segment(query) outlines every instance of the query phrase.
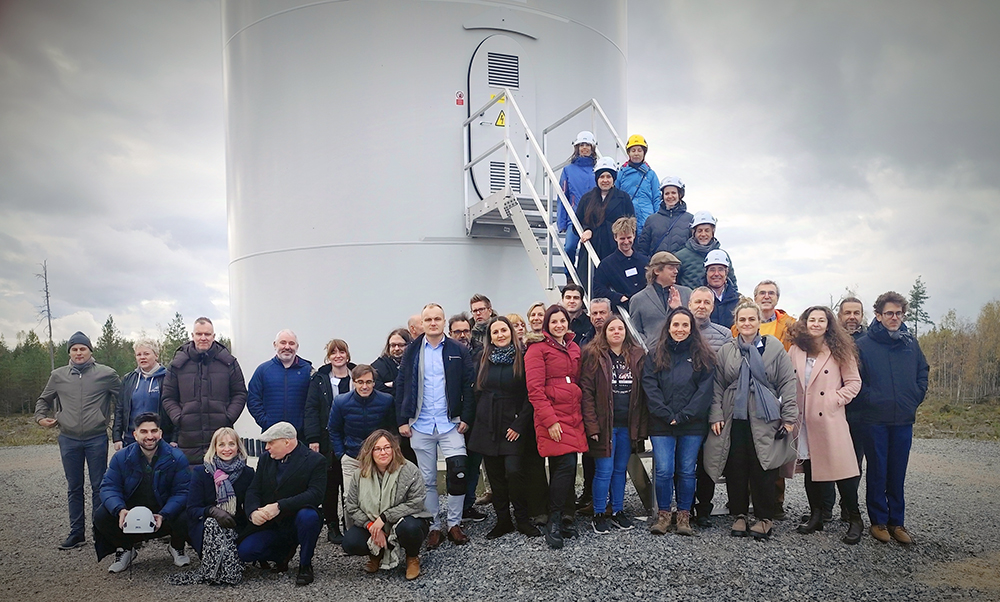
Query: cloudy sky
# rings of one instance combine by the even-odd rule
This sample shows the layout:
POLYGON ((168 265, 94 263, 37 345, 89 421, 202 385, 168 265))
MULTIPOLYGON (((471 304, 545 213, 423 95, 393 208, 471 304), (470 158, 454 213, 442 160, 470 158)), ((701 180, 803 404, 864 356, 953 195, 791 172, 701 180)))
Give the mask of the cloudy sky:
MULTIPOLYGON (((649 162, 660 175, 676 174, 687 182, 689 208, 711 210, 719 219, 718 236, 733 257, 743 290, 766 276, 782 283, 782 306, 796 314, 851 287, 867 301, 888 288, 906 293, 921 274, 931 297, 927 308, 935 321, 950 308, 973 320, 982 304, 1000 297, 1000 77, 1000 4, 993 2, 630 2, 629 132, 642 132, 650 143, 649 162)), ((48 259, 57 341, 82 328, 95 336, 110 313, 126 334, 155 333, 179 310, 187 319, 210 314, 223 334, 229 331, 220 9, 210 0, 101 1, 0 0, 0 333, 12 344, 19 331, 39 327, 40 261, 48 259)))

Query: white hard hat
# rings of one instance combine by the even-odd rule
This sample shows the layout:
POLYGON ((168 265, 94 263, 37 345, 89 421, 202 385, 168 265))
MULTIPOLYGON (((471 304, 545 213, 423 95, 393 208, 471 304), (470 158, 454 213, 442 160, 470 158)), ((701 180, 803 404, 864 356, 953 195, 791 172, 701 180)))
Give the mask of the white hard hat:
POLYGON ((137 506, 127 511, 125 525, 123 529, 123 533, 153 533, 156 527, 153 512, 148 508, 144 506, 137 506))
POLYGON ((617 166, 614 160, 609 156, 604 156, 597 160, 594 167, 595 176, 599 176, 602 171, 610 171, 612 176, 616 178, 617 176, 617 166))
POLYGON ((597 144, 596 139, 593 133, 589 131, 582 131, 578 133, 576 138, 572 144, 575 146, 579 144, 585 143, 590 145, 596 147, 597 144))
POLYGON ((666 186, 676 186, 683 195, 685 188, 684 183, 678 177, 674 176, 667 176, 662 180, 660 182, 660 188, 661 192, 666 186))
POLYGON ((699 225, 708 224, 716 226, 717 221, 709 211, 700 211, 695 213, 690 227, 693 229, 699 225))
POLYGON ((706 257, 704 265, 706 268, 711 265, 723 265, 729 268, 730 266, 730 261, 727 253, 720 249, 716 249, 709 252, 706 257))

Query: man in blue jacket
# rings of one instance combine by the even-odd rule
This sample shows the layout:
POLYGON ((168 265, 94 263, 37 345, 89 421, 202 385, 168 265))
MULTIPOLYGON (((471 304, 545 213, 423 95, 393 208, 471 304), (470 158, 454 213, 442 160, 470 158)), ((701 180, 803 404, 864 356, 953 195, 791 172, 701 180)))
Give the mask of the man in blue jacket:
POLYGON ((467 347, 444 335, 445 315, 441 305, 430 303, 423 308, 421 315, 424 332, 409 345, 404 353, 396 383, 396 403, 398 430, 401 436, 410 438, 426 488, 426 508, 433 518, 427 542, 428 549, 439 547, 446 535, 440 523, 437 484, 437 457, 439 446, 446 463, 446 482, 449 495, 447 517, 447 537, 460 546, 469 541, 461 527, 466 491, 466 471, 467 455, 464 436, 473 422, 475 407, 473 392, 475 370, 467 347))
POLYGON ((184 514, 189 489, 190 477, 187 459, 181 451, 163 441, 159 413, 146 411, 135 418, 136 427, 133 434, 136 442, 115 453, 101 483, 100 492, 101 504, 94 510, 95 548, 99 561, 113 551, 117 555, 108 570, 112 573, 120 573, 128 567, 137 555, 135 546, 142 541, 170 535, 169 550, 176 566, 186 566, 190 562, 184 551, 186 532, 184 514), (139 507, 148 508, 153 514, 155 529, 151 532, 125 532, 129 512, 139 507))
POLYGON ((273 344, 275 356, 258 366, 249 382, 247 408, 261 430, 265 431, 275 423, 284 421, 292 424, 303 442, 305 406, 309 388, 312 364, 296 354, 299 346, 295 333, 285 328, 276 335, 273 344))
POLYGON ((879 541, 887 544, 892 538, 902 544, 911 544, 913 540, 904 526, 905 511, 904 482, 912 440, 916 409, 924 399, 928 385, 929 366, 915 337, 910 334, 903 323, 908 303, 898 292, 890 291, 879 296, 874 304, 875 318, 865 335, 857 341, 862 387, 854 403, 859 403, 864 441, 864 452, 867 459, 866 487, 867 509, 871 523, 870 534, 879 541))

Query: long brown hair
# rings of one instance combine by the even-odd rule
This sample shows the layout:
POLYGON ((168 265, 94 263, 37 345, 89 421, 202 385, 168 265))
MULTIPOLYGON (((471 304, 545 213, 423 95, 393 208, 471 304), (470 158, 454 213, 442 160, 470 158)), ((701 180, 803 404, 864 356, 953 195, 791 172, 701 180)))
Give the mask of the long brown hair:
POLYGON ((660 334, 654 360, 656 370, 669 371, 671 368, 671 358, 669 343, 673 340, 669 332, 670 325, 674 316, 678 314, 682 314, 688 317, 691 327, 689 338, 691 342, 690 347, 693 368, 698 372, 712 368, 715 362, 715 356, 703 338, 691 311, 685 307, 677 307, 669 313, 660 334))
POLYGON ((846 366, 852 359, 858 361, 857 350, 853 339, 846 331, 839 322, 831 309, 824 306, 811 306, 804 311, 797 322, 790 328, 791 338, 794 345, 811 355, 817 355, 821 349, 821 344, 809 334, 807 320, 812 312, 819 311, 825 314, 828 322, 826 331, 823 336, 823 341, 830 350, 832 356, 840 366, 846 366))
POLYGON ((391 336, 397 335, 401 337, 407 345, 412 342, 412 338, 406 328, 397 328, 390 332, 386 339, 385 345, 382 351, 382 356, 389 356, 390 352, 389 348, 391 336))
POLYGON ((362 478, 369 478, 375 468, 375 464, 373 456, 375 446, 378 440, 384 437, 391 445, 393 452, 393 458, 386 470, 387 473, 393 473, 406 463, 406 459, 402 454, 398 438, 387 430, 383 429, 377 429, 368 436, 363 443, 358 456, 360 467, 360 474, 362 478))
POLYGON ((497 322, 502 322, 506 324, 510 331, 511 340, 510 344, 514 346, 515 351, 513 367, 514 376, 515 380, 524 382, 524 369, 523 350, 518 342, 512 325, 506 316, 496 316, 489 321, 486 331, 486 335, 484 343, 484 348, 478 372, 476 384, 476 388, 481 391, 488 376, 490 361, 489 359, 492 352, 496 347, 492 341, 491 330, 493 325, 497 322))
POLYGON ((586 193, 594 198, 590 199, 584 212, 584 226, 588 226, 594 228, 601 226, 605 219, 605 213, 607 205, 599 187, 595 186, 591 191, 586 193))
MULTIPOLYGON (((610 353, 610 345, 607 340, 607 330, 611 323, 618 320, 625 327, 624 321, 619 314, 611 314, 597 335, 584 347, 582 360, 581 364, 582 370, 593 369, 598 365, 599 358, 610 353)), ((626 326, 625 337, 622 347, 622 355, 629 359, 633 350, 639 346, 626 326)))

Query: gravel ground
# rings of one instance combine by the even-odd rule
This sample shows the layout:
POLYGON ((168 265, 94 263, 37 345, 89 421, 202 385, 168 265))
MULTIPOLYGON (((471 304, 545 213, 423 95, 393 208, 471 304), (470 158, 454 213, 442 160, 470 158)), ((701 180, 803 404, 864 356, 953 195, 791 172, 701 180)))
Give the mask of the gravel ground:
MULTIPOLYGON (((582 534, 560 551, 549 551, 541 538, 527 539, 515 533, 490 543, 484 539, 493 518, 466 529, 473 541, 461 548, 448 544, 423 556, 423 576, 408 583, 399 569, 369 577, 361 571, 362 559, 344 557, 338 548, 321 540, 314 563, 318 581, 306 588, 294 587, 294 569, 287 575, 270 575, 248 568, 246 582, 226 594, 242 600, 406 600, 420 599, 511 600, 552 598, 580 600, 677 599, 722 600, 1000 600, 1000 443, 955 440, 915 440, 907 482, 907 526, 918 542, 911 548, 876 543, 867 533, 859 546, 846 546, 839 541, 847 525, 835 520, 823 532, 804 537, 794 532, 795 520, 780 521, 770 543, 730 538, 728 516, 713 517, 714 528, 700 531, 696 537, 651 536, 641 522, 635 530, 599 536, 590 531, 588 520, 577 521, 582 534)), ((89 599, 216 600, 222 592, 210 586, 166 586, 163 577, 176 572, 164 543, 147 542, 129 574, 108 575, 109 558, 97 565, 92 546, 70 551, 55 549, 67 532, 65 486, 56 446, 0 448, 0 589, 8 600, 68 600, 83 593, 89 599)), ((786 509, 790 518, 804 513, 807 507, 800 477, 788 485, 786 509)), ((639 515, 643 510, 630 485, 625 509, 639 515)), ((716 504, 725 504, 724 486, 717 488, 716 504)))

